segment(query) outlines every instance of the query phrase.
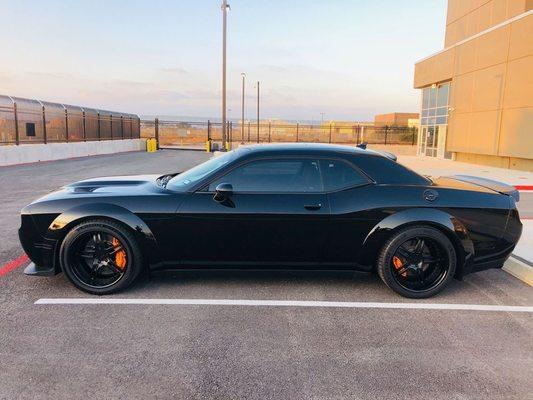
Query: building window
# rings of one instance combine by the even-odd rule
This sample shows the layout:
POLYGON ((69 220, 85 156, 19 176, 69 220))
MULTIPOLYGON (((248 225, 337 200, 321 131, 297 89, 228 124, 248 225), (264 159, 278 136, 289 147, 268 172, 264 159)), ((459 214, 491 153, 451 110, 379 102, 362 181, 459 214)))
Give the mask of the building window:
MULTIPOLYGON (((422 101, 421 120, 420 122, 422 135, 421 139, 419 153, 435 157, 439 151, 439 145, 445 141, 439 141, 439 133, 445 134, 446 129, 438 128, 448 124, 448 107, 450 87, 450 81, 442 84, 424 88, 422 95, 422 101)), ((452 155, 445 153, 445 158, 452 155)), ((444 152, 443 148, 440 153, 444 152)))

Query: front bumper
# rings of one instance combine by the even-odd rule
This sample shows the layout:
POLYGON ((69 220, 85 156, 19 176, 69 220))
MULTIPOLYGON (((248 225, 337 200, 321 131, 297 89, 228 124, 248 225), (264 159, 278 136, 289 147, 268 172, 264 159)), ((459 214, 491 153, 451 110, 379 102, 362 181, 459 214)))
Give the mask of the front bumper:
POLYGON ((32 276, 53 276, 59 273, 58 272, 53 266, 49 267, 39 266, 32 262, 24 269, 24 274, 32 276))

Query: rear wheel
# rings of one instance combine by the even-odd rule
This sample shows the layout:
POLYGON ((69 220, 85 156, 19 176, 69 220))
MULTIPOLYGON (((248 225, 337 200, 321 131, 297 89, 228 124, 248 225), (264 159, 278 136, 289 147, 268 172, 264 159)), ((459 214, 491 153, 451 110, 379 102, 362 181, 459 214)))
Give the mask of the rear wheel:
POLYGON ((133 234, 119 224, 109 220, 91 220, 79 224, 69 231, 62 243, 60 250, 60 262, 63 270, 71 282, 80 289, 89 293, 102 295, 116 292, 125 288, 133 282, 142 269, 142 259, 141 252, 133 234))
POLYGON ((446 235, 434 228, 425 226, 416 226, 404 229, 393 235, 382 248, 377 263, 377 270, 382 280, 392 289, 404 297, 415 298, 427 298, 435 295, 444 289, 453 278, 456 268, 456 252, 453 245, 446 235))

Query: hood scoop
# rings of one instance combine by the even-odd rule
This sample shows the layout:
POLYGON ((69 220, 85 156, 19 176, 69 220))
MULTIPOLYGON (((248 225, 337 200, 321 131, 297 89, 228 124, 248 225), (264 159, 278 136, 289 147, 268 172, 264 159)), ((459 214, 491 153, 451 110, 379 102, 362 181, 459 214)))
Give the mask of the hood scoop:
POLYGON ((87 179, 67 185, 64 187, 74 193, 90 193, 98 190, 103 191, 107 189, 112 190, 119 188, 127 189, 142 185, 155 180, 158 176, 142 175, 135 176, 127 176, 107 177, 87 179))

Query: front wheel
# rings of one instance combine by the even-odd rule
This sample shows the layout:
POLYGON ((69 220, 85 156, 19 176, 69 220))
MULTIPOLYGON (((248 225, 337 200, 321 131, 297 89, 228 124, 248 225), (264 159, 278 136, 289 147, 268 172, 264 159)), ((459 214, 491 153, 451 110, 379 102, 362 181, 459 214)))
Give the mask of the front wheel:
POLYGON ((113 293, 123 289, 130 285, 139 274, 142 268, 142 259, 141 252, 133 234, 126 229, 120 224, 113 221, 103 220, 89 220, 78 225, 71 229, 64 238, 60 250, 60 261, 63 271, 72 283, 80 289, 89 293, 101 295, 113 293))
POLYGON ((456 252, 452 243, 445 234, 434 228, 426 226, 414 226, 402 230, 393 235, 385 244, 380 253, 377 264, 377 270, 380 277, 389 287, 402 296, 412 298, 425 298, 433 296, 440 292, 450 283, 455 273, 457 261, 456 252))

